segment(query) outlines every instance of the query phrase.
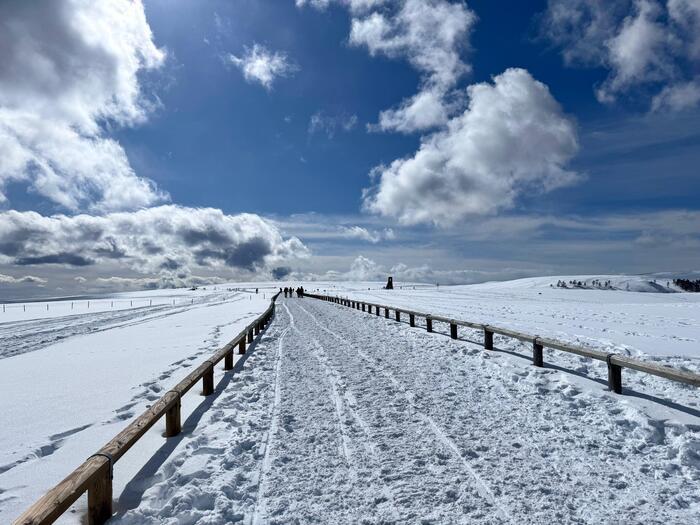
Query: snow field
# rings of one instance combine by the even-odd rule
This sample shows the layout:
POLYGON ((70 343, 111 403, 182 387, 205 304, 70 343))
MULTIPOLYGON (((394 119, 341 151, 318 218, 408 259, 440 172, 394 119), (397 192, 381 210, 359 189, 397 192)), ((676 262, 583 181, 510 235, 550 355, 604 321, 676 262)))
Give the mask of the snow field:
MULTIPOLYGON (((234 337, 269 305, 270 295, 209 290, 188 304, 75 316, 68 316, 1 324, 4 359, 0 359, 0 370, 3 380, 3 394, 0 398, 0 523, 8 523, 121 430, 136 416, 184 377, 193 366, 197 366, 234 337)), ((143 467, 154 462, 154 452, 178 442, 163 439, 164 419, 144 436, 116 465, 114 486, 116 496, 143 467)), ((197 386, 183 398, 183 421, 199 410, 207 399, 197 395, 201 387, 197 386)), ((58 523, 79 523, 87 498, 83 498, 58 523)), ((215 381, 225 378, 220 366, 216 366, 215 381)))
POLYGON ((550 288, 547 283, 558 278, 537 278, 500 283, 432 288, 408 286, 391 291, 378 289, 365 283, 328 289, 329 294, 409 309, 473 322, 493 325, 591 347, 605 352, 622 354, 678 366, 687 366, 694 371, 700 371, 700 294, 684 293, 664 294, 598 290, 569 290, 550 288))
POLYGON ((690 406, 697 392, 681 385, 668 386, 676 401, 674 405, 652 395, 635 393, 657 388, 663 380, 634 373, 625 374, 625 383, 631 395, 611 395, 581 357, 563 355, 556 366, 538 370, 517 354, 523 349, 495 339, 502 351, 488 352, 468 341, 459 341, 329 303, 307 299, 281 300, 272 324, 240 372, 216 398, 196 429, 184 436, 156 471, 138 481, 147 488, 140 502, 121 509, 115 523, 274 523, 619 523, 697 523, 700 519, 700 413, 690 406))

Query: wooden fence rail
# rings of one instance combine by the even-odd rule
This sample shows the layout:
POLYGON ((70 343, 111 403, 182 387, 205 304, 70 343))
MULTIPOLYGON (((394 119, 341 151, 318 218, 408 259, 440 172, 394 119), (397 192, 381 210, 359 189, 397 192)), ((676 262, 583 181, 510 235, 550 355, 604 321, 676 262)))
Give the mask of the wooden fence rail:
POLYGON ((172 389, 166 393, 149 408, 115 437, 42 497, 12 523, 16 525, 38 525, 51 524, 58 518, 80 497, 87 491, 88 495, 88 524, 95 525, 105 523, 112 515, 112 481, 114 465, 161 417, 166 416, 166 437, 173 437, 181 432, 181 399, 201 378, 203 386, 202 394, 206 396, 214 392, 213 372, 216 364, 224 359, 224 370, 231 370, 233 366, 233 353, 237 346, 239 354, 245 354, 246 342, 250 345, 254 341, 253 333, 259 334, 272 319, 278 294, 273 296, 269 307, 265 311, 211 358, 205 361, 172 389))
POLYGON ((333 296, 305 293, 311 297, 368 312, 376 311, 376 315, 380 315, 380 310, 384 310, 387 319, 391 310, 395 311, 395 320, 400 321, 402 313, 408 315, 410 326, 415 326, 415 317, 423 317, 426 321, 426 330, 433 333, 433 322, 440 322, 450 325, 450 338, 457 339, 457 327, 462 326, 480 330, 484 332, 483 347, 488 350, 493 350, 493 335, 497 334, 531 343, 533 350, 533 364, 540 367, 544 366, 543 348, 554 349, 605 362, 608 369, 608 383, 611 390, 618 394, 622 394, 622 369, 626 368, 635 370, 685 384, 700 387, 700 374, 676 369, 672 367, 646 362, 626 356, 573 345, 548 338, 523 333, 513 330, 480 323, 476 323, 439 316, 396 307, 365 302, 333 296))

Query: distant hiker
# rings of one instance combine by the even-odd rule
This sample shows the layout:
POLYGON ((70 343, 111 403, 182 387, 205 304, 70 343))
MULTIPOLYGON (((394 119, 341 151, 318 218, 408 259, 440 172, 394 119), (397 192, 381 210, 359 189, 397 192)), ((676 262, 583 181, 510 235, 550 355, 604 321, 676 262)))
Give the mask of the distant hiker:
POLYGON ((255 290, 256 295, 257 294, 258 294, 259 291, 257 287, 255 290))
POLYGON ((302 297, 304 296, 304 290, 303 286, 299 288, 299 296, 302 297))

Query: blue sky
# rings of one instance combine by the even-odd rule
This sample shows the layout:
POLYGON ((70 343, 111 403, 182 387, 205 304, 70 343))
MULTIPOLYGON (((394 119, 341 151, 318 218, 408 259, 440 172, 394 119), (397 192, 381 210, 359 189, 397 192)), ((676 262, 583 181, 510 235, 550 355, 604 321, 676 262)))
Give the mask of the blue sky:
POLYGON ((198 283, 235 278, 377 278, 391 272, 406 280, 467 282, 546 274, 696 270, 700 250, 698 161, 700 157, 700 8, 693 0, 554 0, 533 2, 377 0, 104 1, 105 11, 80 0, 61 0, 52 4, 9 2, 0 7, 6 37, 0 37, 0 53, 8 66, 0 68, 0 187, 0 289, 10 296, 198 283), (430 104, 408 108, 416 96, 430 104))

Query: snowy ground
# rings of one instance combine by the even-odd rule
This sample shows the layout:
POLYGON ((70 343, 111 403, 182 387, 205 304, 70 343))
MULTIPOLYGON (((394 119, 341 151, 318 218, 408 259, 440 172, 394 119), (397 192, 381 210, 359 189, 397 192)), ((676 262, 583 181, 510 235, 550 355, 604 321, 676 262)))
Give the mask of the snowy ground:
POLYGON ((373 302, 415 309, 424 312, 515 329, 531 334, 556 338, 567 342, 578 343, 608 352, 612 352, 679 365, 700 361, 700 293, 647 293, 620 291, 567 289, 550 288, 550 284, 569 277, 544 277, 505 282, 463 286, 440 287, 420 285, 410 285, 390 291, 378 289, 376 283, 356 283, 327 288, 329 294, 361 299, 373 302))
MULTIPOLYGON (((625 396, 607 393, 604 364, 561 353, 545 351, 546 369, 532 368, 527 345, 496 336, 496 352, 483 351, 480 332, 460 328, 460 341, 329 303, 294 299, 279 302, 276 318, 235 374, 217 372, 214 396, 184 396, 184 433, 164 441, 164 422, 156 426, 118 463, 115 472, 116 523, 544 523, 700 523, 700 406, 696 389, 624 370, 625 396)), ((0 523, 6 523, 114 435, 147 406, 266 307, 274 284, 260 284, 259 295, 218 290, 146 292, 105 298, 102 310, 70 315, 69 301, 40 306, 0 325, 0 372, 4 381, 0 403, 0 523)), ((549 289, 549 278, 457 287, 412 286, 385 292, 375 283, 305 283, 306 288, 513 328, 699 370, 700 294, 656 294, 619 291, 549 289)), ((61 522, 79 524, 83 500, 61 522)))
MULTIPOLYGON (((218 396, 197 427, 137 484, 148 488, 119 509, 117 524, 253 523, 697 523, 700 518, 700 418, 698 412, 662 404, 653 399, 610 394, 600 382, 556 368, 536 369, 519 357, 503 352, 487 353, 476 345, 431 334, 417 328, 311 299, 281 301, 276 318, 244 368, 218 396)), ((629 377, 628 386, 641 389, 650 381, 629 377)), ((678 386, 679 393, 696 394, 678 386)))
MULTIPOLYGON (((253 293, 227 291, 225 287, 197 291, 175 290, 120 294, 108 298, 92 299, 89 310, 85 301, 64 301, 27 304, 26 311, 18 304, 8 305, 0 323, 0 375, 3 379, 0 399, 0 523, 7 523, 120 431, 131 419, 185 376, 189 367, 199 364, 236 335, 269 305, 270 290, 253 293)), ((119 470, 134 475, 162 443, 161 428, 157 428, 119 463, 119 470)), ((191 412, 204 398, 192 394, 184 398, 185 410, 191 412)), ((116 479, 117 491, 125 484, 116 479)))

